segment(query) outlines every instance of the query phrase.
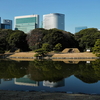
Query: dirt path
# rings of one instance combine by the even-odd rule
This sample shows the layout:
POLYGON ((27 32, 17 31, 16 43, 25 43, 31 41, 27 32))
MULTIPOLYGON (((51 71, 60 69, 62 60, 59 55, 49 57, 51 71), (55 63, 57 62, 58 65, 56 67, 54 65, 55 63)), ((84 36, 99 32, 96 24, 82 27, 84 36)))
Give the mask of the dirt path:
POLYGON ((0 100, 100 100, 100 95, 94 95, 80 94, 74 94, 60 93, 52 93, 38 92, 29 92, 15 91, 6 91, 2 90, 1 92, 0 90, 0 100))

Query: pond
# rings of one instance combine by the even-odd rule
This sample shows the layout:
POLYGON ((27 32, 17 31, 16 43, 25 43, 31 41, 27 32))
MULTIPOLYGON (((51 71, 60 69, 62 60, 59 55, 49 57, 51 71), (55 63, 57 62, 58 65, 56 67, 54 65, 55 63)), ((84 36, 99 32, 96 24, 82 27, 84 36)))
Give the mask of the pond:
POLYGON ((76 62, 68 61, 62 62, 64 61, 58 61, 46 60, 40 61, 36 60, 32 61, 22 61, 4 60, 0 60, 0 90, 9 90, 28 91, 36 91, 53 92, 57 92, 76 93, 85 93, 92 94, 97 93, 95 94, 100 94, 100 60, 98 59, 94 61, 84 61, 76 62))

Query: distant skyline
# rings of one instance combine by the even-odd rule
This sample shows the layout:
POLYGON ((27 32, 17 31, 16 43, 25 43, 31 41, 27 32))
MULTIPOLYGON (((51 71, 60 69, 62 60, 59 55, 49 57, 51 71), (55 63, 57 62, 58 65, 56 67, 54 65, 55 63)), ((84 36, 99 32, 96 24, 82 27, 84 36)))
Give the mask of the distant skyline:
POLYGON ((87 26, 87 28, 96 28, 100 29, 100 0, 19 0, 21 1, 13 0, 1 0, 0 3, 0 12, 1 22, 4 19, 9 19, 13 21, 13 26, 14 24, 14 17, 17 16, 22 16, 27 15, 38 14, 40 17, 40 25, 41 27, 41 22, 43 19, 43 15, 53 13, 58 13, 65 14, 65 31, 72 32, 70 33, 75 33, 75 27, 87 26))
POLYGON ((81 27, 75 27, 75 33, 80 31, 84 29, 87 29, 87 26, 83 26, 81 27))

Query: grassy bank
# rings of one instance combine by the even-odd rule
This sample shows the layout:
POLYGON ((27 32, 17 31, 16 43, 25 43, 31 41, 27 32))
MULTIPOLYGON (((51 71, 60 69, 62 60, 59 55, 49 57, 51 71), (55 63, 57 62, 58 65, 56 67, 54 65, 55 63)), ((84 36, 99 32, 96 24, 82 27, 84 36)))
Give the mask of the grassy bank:
MULTIPOLYGON (((51 59, 56 61, 60 61, 64 60, 65 61, 70 61, 68 60, 73 61, 84 61, 89 60, 89 61, 97 59, 98 58, 94 55, 96 54, 90 53, 85 52, 83 53, 50 53, 47 55, 45 55, 47 56, 43 58, 46 59, 51 59)), ((33 52, 20 52, 18 53, 6 53, 4 54, 4 58, 6 58, 16 60, 34 60, 35 59, 34 55, 37 53, 33 52)))

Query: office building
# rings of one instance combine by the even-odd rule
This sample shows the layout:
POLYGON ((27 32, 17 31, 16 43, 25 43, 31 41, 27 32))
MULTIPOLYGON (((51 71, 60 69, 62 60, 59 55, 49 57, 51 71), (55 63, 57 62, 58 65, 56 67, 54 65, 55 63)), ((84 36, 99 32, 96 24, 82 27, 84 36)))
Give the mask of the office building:
POLYGON ((0 18, 0 28, 3 29, 12 29, 12 20, 4 19, 2 24, 1 21, 1 16, 0 18))
POLYGON ((81 27, 75 27, 75 33, 76 33, 84 29, 87 29, 87 26, 83 26, 81 27))
POLYGON ((47 29, 51 29, 56 28, 62 30, 64 30, 65 24, 65 15, 64 14, 56 13, 53 13, 49 14, 43 15, 43 28, 47 29))
POLYGON ((64 79, 58 82, 55 82, 43 81, 43 86, 52 87, 61 87, 65 86, 65 80, 64 79))
POLYGON ((26 33, 27 33, 36 28, 39 28, 39 15, 29 15, 25 16, 19 16, 15 17, 15 21, 14 26, 15 30, 20 30, 26 33))
POLYGON ((3 23, 1 23, 1 28, 4 29, 12 29, 12 20, 3 20, 3 23))
POLYGON ((39 85, 38 82, 33 80, 29 79, 27 75, 26 75, 23 77, 19 78, 15 78, 15 84, 20 85, 33 86, 38 86, 39 85))

